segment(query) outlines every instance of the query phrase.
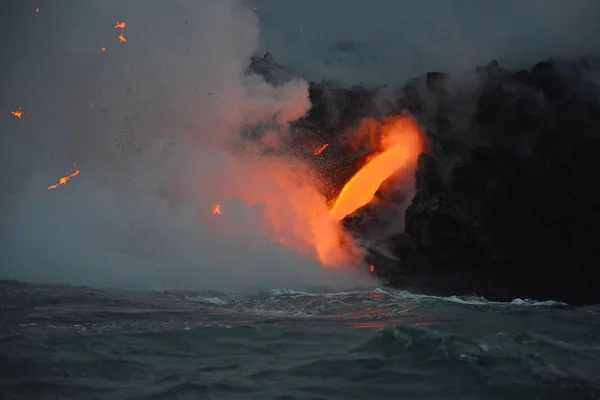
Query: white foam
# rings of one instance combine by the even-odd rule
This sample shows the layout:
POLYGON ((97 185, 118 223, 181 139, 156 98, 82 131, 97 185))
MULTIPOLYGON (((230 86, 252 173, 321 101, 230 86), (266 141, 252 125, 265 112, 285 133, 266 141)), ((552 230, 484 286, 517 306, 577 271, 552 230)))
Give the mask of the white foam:
POLYGON ((217 305, 225 305, 229 303, 229 302, 223 299, 216 297, 202 297, 196 296, 198 297, 186 297, 186 300, 203 303, 207 303, 217 305))
POLYGON ((438 296, 412 293, 404 290, 395 290, 387 291, 380 288, 376 288, 372 290, 355 291, 322 293, 316 293, 296 291, 289 289, 282 288, 270 290, 270 294, 275 297, 283 296, 292 297, 341 297, 355 295, 362 295, 370 293, 384 294, 403 301, 410 300, 418 301, 429 300, 436 300, 466 305, 490 306, 488 305, 505 306, 544 307, 561 306, 569 305, 566 303, 552 300, 544 301, 517 298, 509 302, 490 301, 482 297, 465 297, 453 295, 454 296, 438 296))

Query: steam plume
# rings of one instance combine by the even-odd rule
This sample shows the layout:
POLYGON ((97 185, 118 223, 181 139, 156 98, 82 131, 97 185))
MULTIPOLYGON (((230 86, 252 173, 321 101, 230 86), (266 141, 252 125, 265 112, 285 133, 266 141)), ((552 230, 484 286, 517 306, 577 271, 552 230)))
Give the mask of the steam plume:
MULTIPOLYGON (((307 82, 293 81, 274 89, 260 77, 245 75, 246 66, 258 43, 258 20, 251 10, 232 0, 214 2, 102 1, 50 3, 31 16, 27 2, 10 3, 14 23, 7 22, 12 35, 21 37, 21 47, 6 47, 3 56, 19 68, 3 67, 1 107, 14 102, 33 110, 32 117, 24 121, 0 116, 2 127, 2 172, 7 184, 1 196, 2 232, 1 277, 98 285, 141 287, 210 288, 230 290, 332 284, 332 274, 316 262, 309 246, 315 227, 299 216, 300 207, 314 202, 317 212, 327 214, 324 198, 309 184, 293 180, 311 173, 285 159, 267 160, 240 142, 239 132, 263 122, 283 124, 278 132, 285 132, 285 124, 304 115, 310 106, 307 82), (67 184, 47 193, 48 185, 69 172, 74 160, 81 173, 67 184), (127 23, 127 43, 119 43, 112 26, 113 18, 127 23), (211 212, 217 202, 222 214, 214 217, 211 212), (275 241, 298 243, 293 250, 275 241)), ((344 285, 357 281, 347 273, 344 285)))

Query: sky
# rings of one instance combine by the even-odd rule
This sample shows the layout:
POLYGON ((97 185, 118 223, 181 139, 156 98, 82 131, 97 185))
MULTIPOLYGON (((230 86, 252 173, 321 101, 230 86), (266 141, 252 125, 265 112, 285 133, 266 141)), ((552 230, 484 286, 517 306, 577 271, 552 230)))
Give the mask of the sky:
POLYGON ((300 117, 310 109, 307 80, 333 79, 347 85, 357 84, 397 86, 429 70, 460 70, 498 59, 502 65, 519 66, 556 55, 567 57, 581 57, 600 47, 600 2, 589 0, 566 2, 557 0, 487 1, 462 1, 459 9, 444 1, 272 0, 237 1, 93 0, 0 0, 0 172, 4 188, 0 196, 0 278, 139 288, 208 288, 224 290, 251 290, 283 287, 340 286, 371 282, 352 273, 327 270, 307 256, 274 242, 264 224, 276 211, 285 217, 282 235, 301 242, 307 238, 306 215, 297 209, 297 198, 312 204, 322 213, 326 204, 314 187, 299 179, 296 186, 282 188, 282 179, 295 178, 304 168, 284 159, 266 163, 246 149, 240 154, 239 131, 276 117, 284 136, 288 122, 300 117), (299 78, 275 89, 261 79, 243 75, 250 56, 268 51, 299 78), (66 184, 48 192, 47 187, 77 169, 81 172, 66 184), (24 111, 21 120, 10 114, 19 107, 24 111), (221 204, 222 216, 212 215, 215 204, 221 204), (125 31, 113 27, 124 20, 125 31), (119 42, 121 32, 128 42, 119 42))
POLYGON ((284 1, 274 0, 254 0, 261 19, 260 48, 272 53, 276 60, 295 69, 308 80, 332 79, 349 84, 363 83, 369 85, 401 85, 408 79, 430 71, 458 71, 485 64, 494 58, 508 68, 528 68, 533 63, 555 56, 570 58, 598 51, 600 47, 600 2, 593 0, 564 1, 560 0, 461 0, 457 2, 442 0, 325 0, 284 1))

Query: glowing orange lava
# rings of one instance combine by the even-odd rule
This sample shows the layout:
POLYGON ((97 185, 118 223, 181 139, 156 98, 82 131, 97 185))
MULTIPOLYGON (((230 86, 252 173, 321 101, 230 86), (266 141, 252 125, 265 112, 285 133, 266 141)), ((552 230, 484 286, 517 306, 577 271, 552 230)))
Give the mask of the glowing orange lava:
POLYGON ((379 144, 381 151, 373 156, 345 185, 330 210, 330 214, 334 220, 339 221, 359 208, 369 203, 380 186, 385 180, 400 170, 410 161, 415 161, 422 148, 421 132, 415 120, 406 116, 388 118, 383 125, 371 120, 366 121, 362 126, 372 130, 374 123, 381 136, 379 144))
POLYGON ((318 149, 317 148, 314 152, 315 155, 319 155, 330 145, 326 143, 327 144, 325 144, 318 149))
POLYGON ((221 212, 220 205, 216 205, 213 210, 213 215, 221 215, 221 212))
POLYGON ((22 116, 24 112, 27 115, 31 116, 31 113, 27 111, 24 111, 20 108, 22 107, 17 107, 17 110, 13 111, 11 111, 11 114, 20 119, 22 119, 22 116))
POLYGON ((11 114, 15 116, 20 119, 22 118, 22 111, 20 107, 18 107, 17 110, 11 112, 11 114))
MULTIPOLYGON (((322 193, 328 182, 320 181, 320 176, 308 165, 299 160, 265 157, 256 158, 251 154, 242 159, 230 158, 220 171, 220 176, 211 183, 211 194, 220 198, 236 198, 243 201, 260 220, 258 230, 272 241, 283 245, 298 253, 316 260, 323 266, 329 268, 346 268, 363 262, 363 252, 344 229, 340 222, 345 216, 371 201, 374 194, 384 180, 405 167, 412 166, 421 150, 421 140, 420 129, 414 120, 403 116, 389 118, 382 122, 369 119, 354 134, 372 136, 377 139, 376 145, 371 147, 373 154, 364 166, 346 185, 331 209, 322 193)), ((311 151, 316 153, 324 150, 325 146, 311 151)), ((403 173, 412 174, 413 170, 405 169, 403 173)), ((221 210, 215 207, 212 214, 216 214, 221 210)))
POLYGON ((259 232, 271 240, 309 258, 319 261, 321 265, 332 268, 344 268, 358 260, 353 244, 339 223, 330 218, 325 196, 319 192, 318 186, 323 184, 309 166, 298 160, 283 159, 266 157, 254 159, 250 162, 232 159, 230 164, 221 170, 220 180, 214 182, 213 195, 223 198, 227 197, 236 198, 243 201, 255 215, 260 215, 259 232))
POLYGON ((77 176, 80 172, 81 171, 77 170, 75 172, 71 174, 60 178, 59 182, 48 187, 48 190, 52 190, 55 189, 61 185, 63 185, 67 183, 72 177, 77 176))
POLYGON ((115 21, 115 25, 114 28, 117 29, 121 29, 121 33, 118 37, 119 41, 123 43, 127 42, 127 40, 124 36, 123 34, 126 27, 126 23, 123 21, 124 22, 119 22, 115 19, 112 19, 115 21))
POLYGON ((346 184, 343 188, 330 211, 335 220, 339 221, 359 208, 370 202, 380 185, 395 172, 399 170, 408 159, 408 155, 404 146, 400 145, 396 145, 391 148, 378 155, 354 175, 346 184))

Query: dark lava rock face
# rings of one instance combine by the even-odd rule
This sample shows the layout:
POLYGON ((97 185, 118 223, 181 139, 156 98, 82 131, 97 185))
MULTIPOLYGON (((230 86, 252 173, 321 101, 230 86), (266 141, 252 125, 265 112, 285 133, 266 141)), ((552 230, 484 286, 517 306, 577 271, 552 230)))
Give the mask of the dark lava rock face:
MULTIPOLYGON (((518 297, 524 298, 560 300, 575 304, 600 303, 600 293, 597 289, 600 259, 595 243, 600 234, 600 212, 597 207, 600 190, 600 158, 596 156, 600 148, 600 98, 598 88, 584 80, 585 68, 563 70, 553 62, 540 62, 529 71, 511 72, 492 67, 478 72, 481 80, 480 94, 465 136, 455 144, 451 137, 456 128, 449 123, 452 107, 436 109, 438 120, 425 127, 430 137, 446 146, 431 146, 429 153, 420 155, 416 175, 416 195, 406 211, 405 230, 416 242, 418 251, 426 255, 434 272, 429 278, 435 291, 458 294, 473 292, 491 299, 508 300, 518 297), (452 282, 463 277, 471 283, 465 289, 458 283, 445 284, 436 279, 437 271, 444 280, 449 272, 452 282)), ((452 103, 452 94, 444 93, 452 103)))
MULTIPOLYGON (((378 117, 407 110, 419 121, 428 140, 427 151, 419 156, 415 176, 414 196, 406 209, 403 229, 383 239, 380 247, 371 241, 367 261, 375 266, 375 272, 393 285, 424 293, 444 295, 479 295, 491 300, 509 301, 516 298, 565 301, 570 304, 600 303, 600 253, 597 242, 600 236, 600 90, 589 79, 590 74, 600 72, 599 64, 587 59, 578 63, 540 62, 527 71, 507 71, 494 62, 461 76, 450 76, 436 71, 406 84, 390 104, 374 106, 378 89, 328 87, 327 83, 311 84, 311 97, 314 107, 306 120, 298 122, 330 132, 325 141, 339 140, 339 147, 332 146, 330 160, 345 160, 332 169, 325 158, 318 168, 339 180, 341 186, 360 162, 356 156, 343 158, 345 149, 340 131, 355 125, 365 116, 378 117)), ((378 224, 397 224, 397 209, 380 203, 365 207, 346 219, 345 224, 356 237, 368 236, 370 214, 379 213, 378 224)))

